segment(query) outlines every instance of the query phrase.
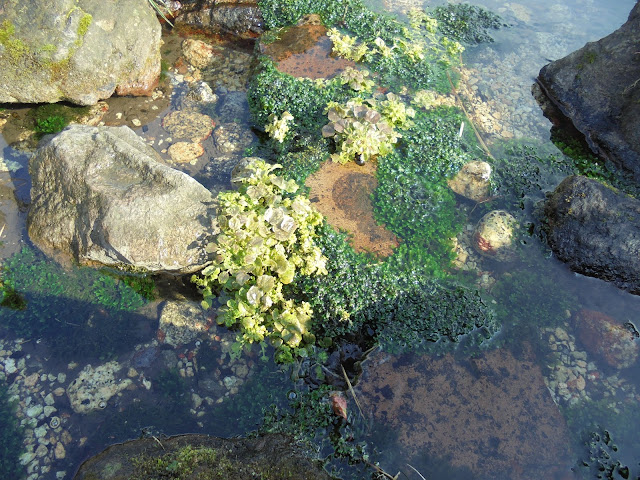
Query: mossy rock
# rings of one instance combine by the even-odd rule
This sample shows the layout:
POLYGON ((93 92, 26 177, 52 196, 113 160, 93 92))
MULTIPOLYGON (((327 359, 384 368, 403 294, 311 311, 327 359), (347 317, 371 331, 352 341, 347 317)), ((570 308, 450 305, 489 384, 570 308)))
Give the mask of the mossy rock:
POLYGON ((178 479, 197 478, 201 480, 215 479, 236 480, 251 478, 289 480, 319 480, 331 478, 321 467, 308 458, 286 436, 273 434, 254 438, 242 438, 226 439, 194 434, 158 439, 154 437, 135 440, 112 446, 83 463, 73 480, 91 480, 100 479, 121 480, 140 480, 150 478, 178 479))

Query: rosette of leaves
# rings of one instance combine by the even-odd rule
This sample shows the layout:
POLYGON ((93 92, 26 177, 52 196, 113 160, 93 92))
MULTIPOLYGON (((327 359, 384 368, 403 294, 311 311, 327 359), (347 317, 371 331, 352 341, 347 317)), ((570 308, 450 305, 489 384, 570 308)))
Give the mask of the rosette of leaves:
POLYGON ((292 352, 304 356, 306 346, 314 343, 315 339, 310 330, 311 308, 308 303, 285 298, 283 294, 283 285, 290 284, 297 272, 303 275, 326 275, 326 259, 314 242, 317 226, 322 223, 323 216, 311 207, 309 200, 295 193, 298 189, 297 182, 272 174, 280 165, 270 165, 262 160, 252 160, 233 179, 238 191, 223 192, 218 196, 219 208, 214 224, 218 234, 216 240, 207 247, 214 254, 213 263, 202 271, 202 276, 194 276, 193 280, 200 288, 204 298, 203 305, 206 309, 212 306, 216 291, 221 290, 226 301, 218 312, 217 322, 228 327, 237 326, 241 329, 233 352, 238 355, 244 345, 267 340, 278 349, 276 359, 292 359, 292 352))
POLYGON ((358 99, 353 99, 342 105, 333 102, 329 102, 327 113, 330 122, 322 128, 322 137, 334 137, 338 151, 330 157, 333 161, 344 164, 357 158, 364 162, 377 155, 385 155, 393 151, 393 146, 401 135, 396 132, 388 121, 376 110, 364 104, 358 99))
POLYGON ((348 85, 352 90, 359 91, 370 92, 374 85, 373 81, 367 78, 370 73, 366 70, 358 70, 351 67, 347 67, 340 76, 340 80, 343 85, 348 85))

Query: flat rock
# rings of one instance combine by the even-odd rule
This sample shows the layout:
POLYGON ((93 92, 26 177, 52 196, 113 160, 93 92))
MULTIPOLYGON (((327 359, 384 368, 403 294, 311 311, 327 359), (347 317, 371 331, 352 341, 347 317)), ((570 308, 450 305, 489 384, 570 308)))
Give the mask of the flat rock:
POLYGON ((0 13, 0 103, 34 103, 68 101, 82 105, 91 105, 116 93, 120 95, 150 95, 157 84, 161 69, 160 63, 161 27, 150 4, 136 0, 119 0, 116 10, 110 2, 98 0, 4 0, 0 13))
POLYGON ((245 480, 251 478, 286 478, 290 480, 330 480, 330 476, 319 466, 306 457, 287 437, 277 434, 271 434, 249 439, 241 438, 224 439, 205 435, 193 434, 162 438, 160 446, 155 438, 144 438, 114 445, 83 462, 73 480, 88 480, 97 478, 113 480, 123 480, 131 478, 135 474, 134 459, 148 458, 152 459, 175 454, 184 447, 214 449, 221 461, 213 466, 202 461, 194 469, 194 478, 224 478, 228 480, 245 480))
POLYGON ((573 460, 568 446, 570 442, 565 421, 549 394, 540 370, 532 356, 529 348, 524 348, 523 358, 516 358, 506 350, 495 350, 474 358, 458 362, 451 353, 441 358, 431 357, 394 356, 381 352, 363 362, 363 375, 356 388, 356 395, 365 413, 373 418, 373 429, 380 428, 390 433, 403 457, 398 467, 384 466, 389 471, 404 467, 407 462, 427 474, 429 466, 421 465, 427 454, 439 470, 445 461, 454 469, 472 472, 455 478, 556 478, 553 472, 569 472, 573 460))
POLYGON ((82 264, 101 264, 124 268, 134 267, 153 272, 190 273, 200 270, 209 262, 205 247, 211 231, 210 215, 214 214, 215 199, 209 191, 191 177, 161 163, 158 154, 128 127, 104 127, 70 126, 59 134, 46 140, 31 159, 29 169, 32 180, 32 204, 27 218, 29 237, 44 252, 70 257, 82 264))
POLYGON ((71 406, 76 413, 85 413, 106 408, 109 399, 131 385, 132 381, 128 378, 116 380, 116 374, 123 368, 116 361, 112 361, 99 366, 94 369, 91 365, 87 365, 69 385, 67 389, 67 393, 71 406))

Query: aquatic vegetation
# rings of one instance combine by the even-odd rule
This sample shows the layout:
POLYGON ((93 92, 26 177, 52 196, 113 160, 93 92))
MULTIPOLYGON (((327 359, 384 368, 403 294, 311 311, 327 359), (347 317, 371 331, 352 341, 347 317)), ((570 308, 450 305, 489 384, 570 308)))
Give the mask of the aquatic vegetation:
POLYGON ((438 23, 437 29, 443 34, 460 42, 473 45, 485 42, 490 43, 494 41, 487 31, 491 29, 497 30, 505 25, 500 16, 490 11, 478 6, 466 4, 448 4, 444 6, 438 6, 432 9, 431 13, 438 23))
POLYGON ((419 90, 415 92, 415 93, 411 101, 411 103, 415 105, 424 109, 428 109, 433 107, 435 105, 436 99, 435 93, 433 91, 425 90, 419 90))
POLYGON ((343 105, 331 101, 327 107, 327 115, 330 122, 322 128, 322 137, 334 137, 338 151, 331 156, 332 160, 339 163, 346 163, 353 160, 357 162, 364 162, 377 155, 385 155, 393 151, 393 146, 401 135, 397 133, 380 113, 357 99, 352 99, 343 105))
POLYGON ((332 41, 333 45, 332 50, 335 54, 344 58, 358 62, 362 60, 363 58, 369 51, 368 47, 363 43, 356 44, 356 39, 348 35, 342 35, 336 28, 332 28, 327 31, 327 35, 332 41))
POLYGON ((368 79, 370 72, 366 70, 359 70, 349 67, 347 67, 340 76, 340 80, 343 85, 348 85, 352 89, 356 91, 370 92, 375 84, 372 80, 368 79))
POLYGON ((31 123, 33 129, 39 137, 49 134, 57 133, 62 130, 70 123, 77 120, 88 112, 88 107, 75 107, 62 104, 46 104, 34 108, 28 114, 27 118, 31 123))
POLYGON ((16 401, 11 401, 6 383, 0 380, 0 477, 8 479, 11 478, 21 478, 24 474, 24 467, 20 466, 19 457, 23 450, 23 430, 20 426, 19 421, 15 414, 16 406, 16 401))
POLYGON ((633 463, 629 463, 623 460, 623 456, 618 447, 614 442, 612 434, 606 429, 599 426, 595 426, 594 430, 585 434, 583 441, 584 451, 583 456, 576 466, 576 471, 585 479, 597 478, 606 480, 629 479, 636 479, 640 478, 640 462, 639 464, 636 450, 636 457, 631 459, 633 463))
POLYGON ((289 122, 295 119, 288 111, 285 111, 280 118, 272 114, 269 118, 271 122, 265 126, 265 132, 269 134, 273 139, 281 143, 283 142, 286 135, 289 130, 289 122))
POLYGON ((269 165, 261 160, 255 160, 246 166, 243 174, 236 178, 238 191, 222 192, 218 198, 220 203, 216 220, 217 238, 208 248, 214 255, 213 263, 202 271, 200 276, 195 275, 191 278, 199 287, 204 297, 203 306, 208 309, 213 303, 216 291, 221 289, 228 298, 218 312, 217 322, 228 327, 236 325, 242 329, 233 353, 239 355, 243 345, 269 340, 277 349, 276 357, 283 361, 291 360, 293 352, 304 356, 305 345, 314 345, 315 339, 309 328, 312 311, 308 303, 296 301, 283 295, 283 285, 291 284, 297 272, 303 275, 326 275, 325 263, 326 259, 314 242, 316 228, 322 221, 322 217, 303 196, 294 195, 299 186, 292 180, 288 180, 271 173, 281 165, 269 165))

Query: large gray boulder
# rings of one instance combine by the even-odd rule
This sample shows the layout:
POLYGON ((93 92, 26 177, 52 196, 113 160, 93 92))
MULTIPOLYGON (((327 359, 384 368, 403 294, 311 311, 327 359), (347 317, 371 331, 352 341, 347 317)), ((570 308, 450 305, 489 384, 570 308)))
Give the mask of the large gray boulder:
POLYGON ((38 247, 50 254, 62 253, 71 256, 81 264, 103 264, 121 268, 134 267, 149 271, 181 274, 198 271, 208 263, 205 247, 209 241, 215 199, 208 190, 192 178, 159 162, 157 153, 128 127, 94 127, 75 125, 67 128, 41 145, 30 161, 29 169, 32 180, 31 198, 32 202, 27 221, 29 236, 38 247))
POLYGON ((618 286, 635 294, 640 294, 640 201, 591 179, 581 176, 570 176, 563 181, 548 198, 544 210, 548 225, 548 243, 558 258, 569 265, 571 269, 579 273, 612 282, 618 286))
POLYGON ((2 0, 0 6, 0 103, 31 103, 67 101, 82 105, 91 105, 116 93, 120 95, 149 95, 157 84, 161 68, 160 64, 161 26, 147 0, 121 0, 117 2, 100 0, 2 0))
MULTIPOLYGON (((640 181, 640 131, 637 127, 640 123, 640 28, 640 4, 636 3, 627 21, 621 28, 599 41, 587 43, 584 47, 563 58, 546 65, 539 73, 538 84, 551 102, 564 114, 585 137, 592 149, 600 156, 633 173, 636 179, 640 181)), ((552 118, 557 115, 552 111, 547 110, 546 115, 552 118)))

